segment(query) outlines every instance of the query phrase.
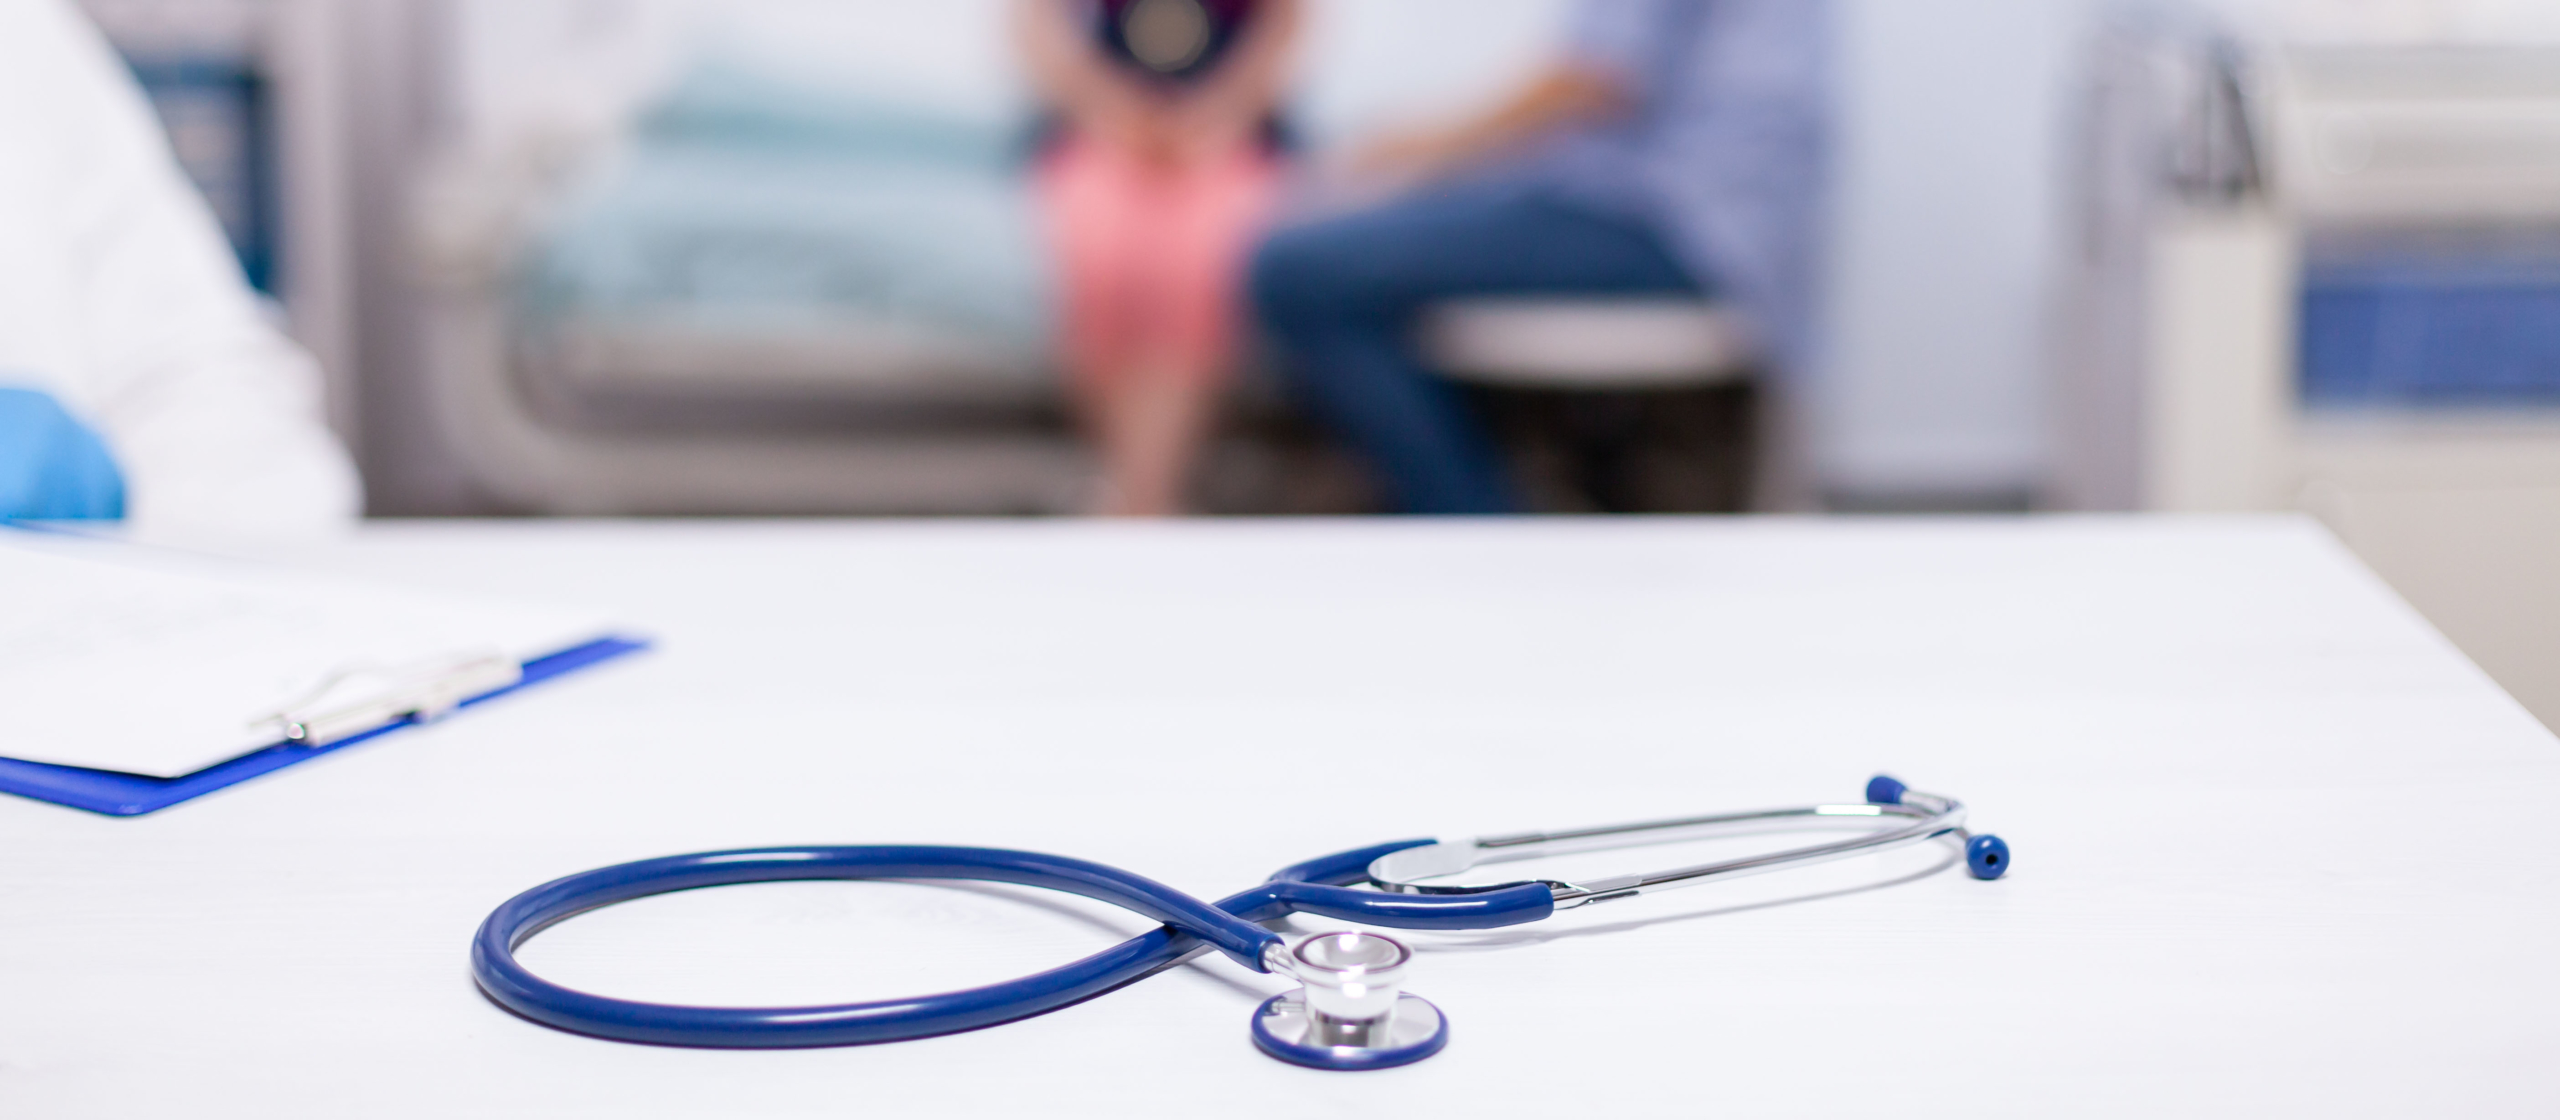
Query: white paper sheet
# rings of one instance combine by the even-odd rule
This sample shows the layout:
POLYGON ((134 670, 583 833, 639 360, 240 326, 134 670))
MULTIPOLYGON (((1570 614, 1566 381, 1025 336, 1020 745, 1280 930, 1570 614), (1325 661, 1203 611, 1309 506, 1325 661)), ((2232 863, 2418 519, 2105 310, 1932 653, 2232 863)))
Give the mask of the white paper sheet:
POLYGON ((279 729, 265 718, 349 671, 392 670, 489 650, 527 661, 612 633, 601 617, 571 611, 382 586, 88 539, 0 529, 0 756, 165 777, 181 775, 278 742, 279 729))

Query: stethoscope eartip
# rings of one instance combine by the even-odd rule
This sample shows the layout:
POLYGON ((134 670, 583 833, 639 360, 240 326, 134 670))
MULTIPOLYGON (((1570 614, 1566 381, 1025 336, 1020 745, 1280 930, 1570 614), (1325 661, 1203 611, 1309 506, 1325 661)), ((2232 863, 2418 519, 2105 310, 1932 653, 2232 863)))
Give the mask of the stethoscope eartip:
POLYGON ((1965 852, 1969 873, 1978 880, 1992 880, 2000 878, 2009 868, 2010 854, 2008 845, 1997 835, 1981 834, 1972 837, 1966 844, 1965 852))

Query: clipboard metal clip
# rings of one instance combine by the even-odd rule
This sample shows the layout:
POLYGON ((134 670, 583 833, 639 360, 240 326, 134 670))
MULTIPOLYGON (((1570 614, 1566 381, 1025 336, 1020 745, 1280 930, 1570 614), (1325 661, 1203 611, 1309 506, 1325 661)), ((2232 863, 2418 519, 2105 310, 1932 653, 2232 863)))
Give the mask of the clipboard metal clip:
POLYGON ((317 749, 397 722, 429 722, 452 712, 464 702, 521 683, 522 667, 516 659, 494 652, 468 654, 393 670, 355 669, 332 674, 300 701, 253 722, 253 726, 277 726, 286 744, 317 749))

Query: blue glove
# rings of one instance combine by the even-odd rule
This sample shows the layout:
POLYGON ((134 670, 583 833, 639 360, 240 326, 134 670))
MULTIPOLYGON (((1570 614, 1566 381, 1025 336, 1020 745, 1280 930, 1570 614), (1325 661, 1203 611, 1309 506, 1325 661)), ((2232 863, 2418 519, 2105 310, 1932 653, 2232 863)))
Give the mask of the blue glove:
POLYGON ((124 512, 124 486, 120 471, 98 435, 67 413, 49 393, 24 388, 0 388, 0 519, 121 519, 124 512))

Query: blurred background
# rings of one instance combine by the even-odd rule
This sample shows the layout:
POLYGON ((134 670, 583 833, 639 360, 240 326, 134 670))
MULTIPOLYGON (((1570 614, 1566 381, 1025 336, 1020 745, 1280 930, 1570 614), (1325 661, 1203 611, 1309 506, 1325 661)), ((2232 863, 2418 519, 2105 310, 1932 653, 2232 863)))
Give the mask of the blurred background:
MULTIPOLYGON (((1488 410, 1543 509, 1905 512, 2305 510, 2321 518, 2547 723, 2560 724, 2560 220, 2560 5, 2539 0, 1835 0, 1838 120, 1819 361, 1780 408, 1715 308, 1594 323, 1531 308, 1450 310, 1428 343, 1488 410)), ((994 0, 84 0, 135 69, 256 282, 328 371, 331 420, 363 465, 373 515, 1063 514, 1086 502, 1091 470, 1050 362, 1051 293, 1019 172, 1032 107, 994 0)), ((1499 97, 1556 50, 1562 0, 1318 0, 1288 116, 1317 155, 1499 97)), ((1363 475, 1260 374, 1249 374, 1211 448, 1200 500, 1213 513, 1358 513, 1378 507, 1363 475)))

